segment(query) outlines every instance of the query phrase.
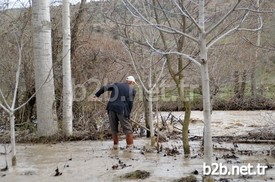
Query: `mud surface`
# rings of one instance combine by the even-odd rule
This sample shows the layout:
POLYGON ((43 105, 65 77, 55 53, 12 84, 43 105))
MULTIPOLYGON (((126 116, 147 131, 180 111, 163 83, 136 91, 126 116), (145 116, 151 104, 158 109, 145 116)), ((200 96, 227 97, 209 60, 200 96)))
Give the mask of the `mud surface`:
MULTIPOLYGON (((10 152, 7 157, 9 169, 6 171, 0 171, 0 181, 7 182, 19 181, 21 182, 38 181, 42 182, 55 181, 148 181, 178 181, 184 177, 192 175, 196 177, 198 182, 202 180, 203 166, 203 153, 201 150, 201 140, 203 124, 200 120, 202 119, 202 112, 194 111, 191 117, 195 119, 190 125, 190 135, 191 155, 188 159, 183 156, 182 143, 179 139, 174 139, 161 144, 163 149, 162 151, 158 152, 154 149, 149 151, 149 139, 143 138, 136 138, 134 151, 130 152, 124 150, 125 144, 124 138, 120 140, 120 150, 116 151, 112 150, 112 143, 110 140, 104 141, 89 141, 67 142, 55 144, 17 144, 17 167, 10 166, 11 156, 10 152), (136 171, 142 171, 138 179, 124 177, 136 171), (168 155, 167 151, 174 149, 178 152, 168 155), (146 173, 146 178, 142 175, 146 173)), ((214 149, 213 162, 220 163, 229 167, 238 165, 242 166, 250 164, 255 167, 258 164, 269 166, 269 168, 264 175, 244 175, 214 176, 217 181, 275 181, 275 159, 271 152, 275 149, 275 143, 233 143, 229 141, 219 141, 213 140, 214 149)), ((270 111, 230 111, 226 112, 220 111, 214 111, 212 117, 212 122, 213 136, 230 136, 234 138, 252 131, 269 125, 274 127, 274 112, 270 111)), ((4 147, 0 143, 0 170, 6 167, 4 151, 4 147)), ((184 117, 179 113, 172 113, 178 117, 184 117)), ((163 116, 169 113, 162 113, 163 116)), ((10 151, 10 145, 7 150, 10 151)))

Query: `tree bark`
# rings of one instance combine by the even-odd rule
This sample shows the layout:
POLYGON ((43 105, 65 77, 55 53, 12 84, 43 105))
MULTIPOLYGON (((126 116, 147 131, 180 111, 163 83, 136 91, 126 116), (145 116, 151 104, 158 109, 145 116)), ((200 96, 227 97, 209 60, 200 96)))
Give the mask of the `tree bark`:
POLYGON ((244 70, 242 76, 242 80, 240 90, 240 95, 239 93, 240 97, 242 103, 243 100, 245 95, 246 82, 247 74, 247 70, 244 70))
MULTIPOLYGON (((200 65, 201 71, 202 82, 203 100, 203 105, 204 127, 204 161, 208 166, 212 166, 212 157, 213 151, 212 140, 211 119, 211 113, 210 88, 209 83, 208 60, 208 56, 207 54, 208 52, 206 44, 205 23, 204 25, 205 19, 205 14, 204 10, 205 2, 204 0, 200 0, 199 3, 199 24, 201 28, 199 35, 199 46, 200 54, 199 54, 201 66, 200 65)), ((210 174, 209 176, 205 176, 204 181, 210 182, 214 181, 214 179, 210 174)))
MULTIPOLYGON (((182 104, 185 109, 185 113, 182 128, 182 137, 184 153, 185 155, 189 155, 190 153, 190 148, 188 134, 189 126, 190 122, 191 110, 191 102, 188 98, 189 90, 185 91, 184 90, 183 84, 180 84, 176 86, 177 87, 180 99, 182 104)), ((183 83, 183 79, 182 77, 181 82, 183 83)))
MULTIPOLYGON (((190 153, 190 148, 188 134, 190 120, 191 112, 191 101, 189 98, 189 91, 191 90, 183 90, 185 89, 184 84, 184 77, 183 70, 184 68, 183 63, 184 61, 181 56, 178 59, 178 71, 177 75, 179 76, 174 75, 176 82, 176 86, 178 91, 179 96, 182 106, 179 107, 185 108, 185 113, 182 128, 182 137, 184 153, 185 155, 189 155, 190 153), (177 76, 178 79, 176 79, 177 76)), ((178 45, 178 51, 182 51, 181 50, 183 46, 183 39, 180 39, 178 45)))
POLYGON ((13 112, 10 112, 9 114, 10 120, 10 124, 11 138, 12 154, 12 166, 15 166, 16 164, 16 149, 15 134, 15 117, 13 112))
POLYGON ((239 72, 237 71, 235 71, 233 76, 234 78, 234 96, 235 98, 239 98, 239 86, 240 88, 239 83, 239 72))
POLYGON ((153 113, 153 95, 151 89, 148 94, 148 106, 149 116, 150 134, 151 142, 151 146, 154 146, 155 142, 154 133, 154 128, 153 113))
POLYGON ((254 100, 256 100, 256 84, 255 73, 256 65, 255 67, 255 62, 252 63, 251 76, 251 95, 254 100))
POLYGON ((58 132, 58 125, 56 112, 55 99, 54 84, 52 64, 52 58, 51 35, 51 27, 50 16, 49 1, 45 0, 32 0, 33 9, 32 16, 33 40, 33 55, 35 70, 35 87, 37 91, 41 86, 41 89, 37 92, 36 99, 37 110, 38 132, 38 136, 52 136, 58 132))
MULTIPOLYGON (((184 153, 185 155, 189 155, 190 153, 190 148, 188 134, 190 121, 191 111, 191 101, 185 101, 184 104, 185 108, 185 112, 183 124, 182 129, 182 137, 184 153)), ((186 97, 185 98, 186 100, 186 97)))
POLYGON ((73 26, 72 30, 71 41, 72 41, 71 52, 72 60, 74 60, 76 55, 76 51, 78 46, 78 37, 80 25, 84 15, 85 9, 86 0, 81 0, 79 9, 76 15, 73 26))
MULTIPOLYGON (((79 35, 80 31, 80 27, 82 20, 83 22, 83 17, 85 13, 85 10, 86 0, 81 0, 79 8, 77 14, 76 12, 76 16, 72 22, 71 39, 71 54, 72 70, 72 75, 75 74, 77 65, 77 49, 79 46, 79 40, 80 36, 79 35)), ((84 110, 83 108, 83 104, 79 103, 81 102, 73 102, 73 108, 77 108, 82 111, 84 110)), ((75 112, 74 115, 77 119, 79 113, 75 112)), ((77 82, 80 80, 74 80, 77 82)), ((73 110, 74 112, 74 109, 73 110)))
MULTIPOLYGON (((257 97, 256 82, 255 74, 256 70, 256 62, 258 61, 259 55, 259 48, 257 48, 257 49, 255 53, 255 59, 252 64, 251 79, 251 94, 253 101, 253 103, 254 105, 257 97)), ((257 47, 261 47, 260 46, 261 42, 261 31, 258 31, 257 34, 257 44, 256 42, 257 47)), ((257 10, 258 11, 259 11, 260 5, 260 0, 257 0, 256 4, 257 10)), ((260 12, 258 15, 259 16, 261 16, 260 12)))
MULTIPOLYGON (((210 96, 209 79, 208 66, 208 62, 206 61, 202 63, 201 68, 202 83, 203 95, 203 106, 204 126, 204 161, 207 165, 212 166, 212 157, 213 151, 212 142, 212 138, 211 119, 211 109, 210 96)), ((209 176, 205 176, 204 181, 209 182, 215 181, 211 175, 209 176)))
POLYGON ((211 123, 211 116, 210 112, 211 108, 210 97, 209 80, 208 69, 208 64, 206 61, 201 67, 202 82, 203 92, 203 112, 205 128, 204 145, 205 156, 205 160, 207 164, 211 164, 212 154, 212 142, 211 123))
MULTIPOLYGON (((150 128, 150 124, 149 126, 150 120, 150 113, 149 106, 148 95, 144 89, 143 90, 143 98, 144 110, 145 124, 146 128, 150 128)), ((149 138, 150 136, 150 131, 146 131, 146 137, 149 138)))
POLYGON ((63 61, 62 60, 63 66, 62 65, 63 71, 63 127, 65 134, 65 135, 70 136, 72 135, 72 131, 73 127, 72 123, 73 117, 72 111, 73 97, 72 81, 71 70, 71 50, 70 52, 71 46, 71 42, 70 21, 70 4, 69 0, 63 0, 62 18, 63 26, 63 49, 62 53, 63 61))

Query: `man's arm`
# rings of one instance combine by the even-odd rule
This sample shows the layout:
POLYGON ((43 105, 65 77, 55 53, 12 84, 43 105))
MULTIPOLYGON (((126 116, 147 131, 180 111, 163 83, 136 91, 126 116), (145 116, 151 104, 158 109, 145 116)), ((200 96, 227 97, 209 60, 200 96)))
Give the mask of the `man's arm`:
POLYGON ((107 91, 112 91, 114 87, 114 85, 112 84, 108 84, 110 85, 106 85, 100 88, 95 94, 96 97, 100 97, 100 95, 107 91))

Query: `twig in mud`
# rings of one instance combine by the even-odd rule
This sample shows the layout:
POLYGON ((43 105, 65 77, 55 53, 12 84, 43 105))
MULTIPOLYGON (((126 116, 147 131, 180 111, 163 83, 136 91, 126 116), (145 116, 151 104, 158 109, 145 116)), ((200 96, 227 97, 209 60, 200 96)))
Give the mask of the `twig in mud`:
POLYGON ((118 160, 118 164, 113 165, 112 168, 113 170, 122 169, 126 167, 130 167, 133 165, 127 165, 119 159, 118 160))
POLYGON ((62 175, 65 168, 70 166, 69 165, 68 163, 67 165, 68 161, 72 161, 72 155, 71 153, 71 157, 67 160, 66 161, 61 172, 59 170, 58 165, 57 168, 55 170, 55 175, 53 176, 61 176, 62 175))
POLYGON ((68 161, 71 161, 72 159, 72 153, 71 156, 65 163, 63 167, 62 174, 64 170, 66 167, 69 167, 68 163, 67 165, 68 161))
POLYGON ((62 172, 59 172, 59 168, 57 167, 55 171, 55 175, 53 176, 58 176, 62 175, 62 172))
POLYGON ((72 161, 72 153, 71 156, 71 157, 67 160, 72 161))

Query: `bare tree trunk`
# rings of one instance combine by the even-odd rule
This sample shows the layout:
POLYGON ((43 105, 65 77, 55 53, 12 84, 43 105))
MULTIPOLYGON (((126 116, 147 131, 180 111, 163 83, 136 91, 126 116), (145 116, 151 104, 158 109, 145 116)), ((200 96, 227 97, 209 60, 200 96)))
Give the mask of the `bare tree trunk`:
MULTIPOLYGON (((201 27, 201 31, 199 35, 199 44, 201 68, 202 85, 203 97, 203 105, 204 127, 204 161, 208 166, 212 166, 212 156, 213 152, 212 141, 211 118, 211 113, 210 90, 209 81, 208 62, 206 41, 205 32, 205 14, 204 10, 205 2, 204 0, 200 0, 199 3, 199 24, 201 27)), ((211 175, 206 177, 205 176, 204 181, 210 182, 214 181, 214 179, 211 175)))
POLYGON ((239 93, 241 101, 243 101, 245 93, 246 83, 247 74, 247 70, 244 70, 243 72, 241 85, 240 89, 240 93, 239 93))
MULTIPOLYGON (((71 39, 71 53, 72 71, 72 75, 75 73, 77 64, 76 62, 77 56, 76 54, 78 52, 76 51, 80 44, 79 45, 79 40, 80 26, 83 19, 84 13, 85 15, 85 10, 86 0, 81 0, 79 8, 77 14, 76 12, 76 16, 72 22, 71 39)), ((80 103, 82 102, 73 102, 73 108, 78 108, 78 110, 83 111, 83 104, 80 103)), ((75 111, 74 115, 76 118, 79 113, 76 113, 75 111)))
MULTIPOLYGON (((144 89, 143 90, 143 96, 144 112, 145 122, 146 128, 150 128, 149 124, 150 122, 150 113, 149 104, 148 95, 144 89)), ((146 137, 149 138, 150 136, 150 131, 146 131, 146 137)))
POLYGON ((185 112, 183 124, 182 129, 182 137, 184 153, 185 155, 189 155, 190 153, 190 148, 188 136, 189 124, 190 124, 191 108, 191 102, 188 97, 189 91, 190 90, 184 91, 183 82, 183 78, 178 82, 182 82, 181 84, 177 85, 177 87, 180 99, 184 108, 185 108, 185 112))
POLYGON ((16 149, 15 134, 15 117, 13 112, 10 112, 9 114, 10 120, 10 124, 11 138, 12 154, 12 166, 15 166, 16 164, 16 149))
POLYGON ((152 81, 152 60, 151 58, 149 62, 150 66, 149 69, 148 86, 149 89, 148 94, 148 99, 149 103, 148 104, 149 114, 150 134, 151 142, 151 146, 154 146, 155 142, 154 133, 154 129, 153 112, 153 98, 152 81))
MULTIPOLYGON (((256 86, 256 80, 255 76, 256 66, 256 62, 257 62, 259 57, 258 56, 258 52, 259 52, 258 48, 257 49, 255 55, 255 61, 253 61, 252 65, 251 82, 251 95, 253 99, 253 102, 257 101, 256 100, 257 95, 256 86)), ((261 39, 261 31, 258 31, 257 34, 257 44, 256 42, 257 47, 259 47, 260 47, 261 39)), ((260 5, 260 0, 257 0, 257 5, 256 3, 257 11, 259 11, 260 5)), ((258 14, 258 16, 261 16, 261 14, 258 14)))
POLYGON ((203 96, 203 105, 204 107, 203 112, 205 127, 204 145, 205 157, 205 161, 207 161, 207 163, 211 164, 212 152, 212 139, 211 126, 211 122, 210 124, 211 119, 210 108, 211 110, 210 96, 209 81, 208 72, 207 67, 208 69, 208 64, 206 63, 204 64, 202 64, 201 69, 202 78, 203 96))
MULTIPOLYGON (((188 134, 190 121, 191 111, 191 101, 185 101, 184 104, 185 108, 185 112, 183 124, 182 129, 182 137, 184 153, 185 155, 189 155, 190 153, 190 148, 188 134)), ((185 98, 186 100, 186 97, 185 98)))
POLYGON ((235 98, 239 98, 239 86, 240 88, 239 83, 239 72, 237 71, 235 71, 233 76, 234 78, 234 96, 235 98))
MULTIPOLYGON (((209 79, 208 66, 208 62, 204 62, 201 66, 202 85, 203 93, 203 106, 204 126, 204 161, 208 166, 212 166, 212 155, 213 151, 212 144, 212 139, 211 120, 211 109, 210 96, 209 79)), ((205 177, 205 181, 210 182, 214 181, 213 177, 211 175, 205 177)))
MULTIPOLYGON (((190 120, 191 112, 191 101, 189 98, 189 88, 188 90, 184 90, 184 73, 183 75, 184 65, 183 67, 184 62, 183 58, 180 56, 178 59, 178 78, 177 82, 178 94, 179 94, 182 105, 182 108, 185 108, 185 112, 183 124, 182 129, 182 137, 184 153, 185 155, 189 155, 190 153, 190 148, 188 134, 190 120)), ((183 35, 182 37, 180 37, 177 43, 177 51, 182 52, 183 50, 185 38, 183 35)), ((182 21, 181 28, 182 32, 186 33, 186 18, 184 17, 182 17, 182 21)), ((183 9, 183 1, 181 1, 181 5, 183 9)))
MULTIPOLYGON (((185 108, 185 112, 184 119, 182 127, 182 137, 184 153, 185 155, 189 155, 190 153, 190 148, 188 134, 190 120, 191 112, 191 102, 188 96, 189 96, 189 90, 184 90, 184 77, 183 70, 184 68, 183 63, 184 61, 181 56, 178 59, 178 79, 173 78, 176 80, 176 84, 178 92, 182 106, 180 107, 185 108)), ((182 37, 179 41, 178 46, 178 51, 181 51, 183 44, 184 39, 182 37)), ((173 76, 176 77, 176 75, 173 76)))
POLYGON ((151 144, 153 147, 155 143, 154 132, 154 128, 153 113, 153 95, 151 89, 148 94, 148 103, 149 119, 149 126, 150 132, 151 144))
POLYGON ((78 39, 79 29, 83 16, 84 16, 86 0, 81 0, 79 9, 77 13, 73 23, 74 23, 73 25, 71 39, 72 43, 71 50, 72 61, 73 60, 75 59, 76 50, 78 46, 78 39))
POLYGON ((53 73, 52 64, 52 58, 51 35, 51 27, 50 16, 49 1, 45 0, 32 0, 33 10, 32 15, 33 37, 33 56, 35 68, 35 84, 36 90, 39 90, 36 97, 38 128, 38 135, 43 136, 52 136, 58 132, 58 126, 56 110, 53 73), (39 89, 41 85, 43 85, 41 89, 39 89), (47 80, 47 82, 44 81, 47 80))
POLYGON ((251 76, 251 95, 254 100, 256 99, 256 82, 255 73, 256 65, 255 67, 255 62, 252 63, 251 76))
POLYGON ((63 61, 63 67, 62 65, 63 71, 63 127, 65 134, 65 135, 70 136, 72 135, 72 128, 73 130, 72 122, 73 118, 72 109, 73 98, 71 68, 71 50, 70 52, 71 47, 71 43, 70 22, 70 4, 69 0, 63 0, 63 11, 62 17, 63 21, 63 49, 62 53, 63 61))

